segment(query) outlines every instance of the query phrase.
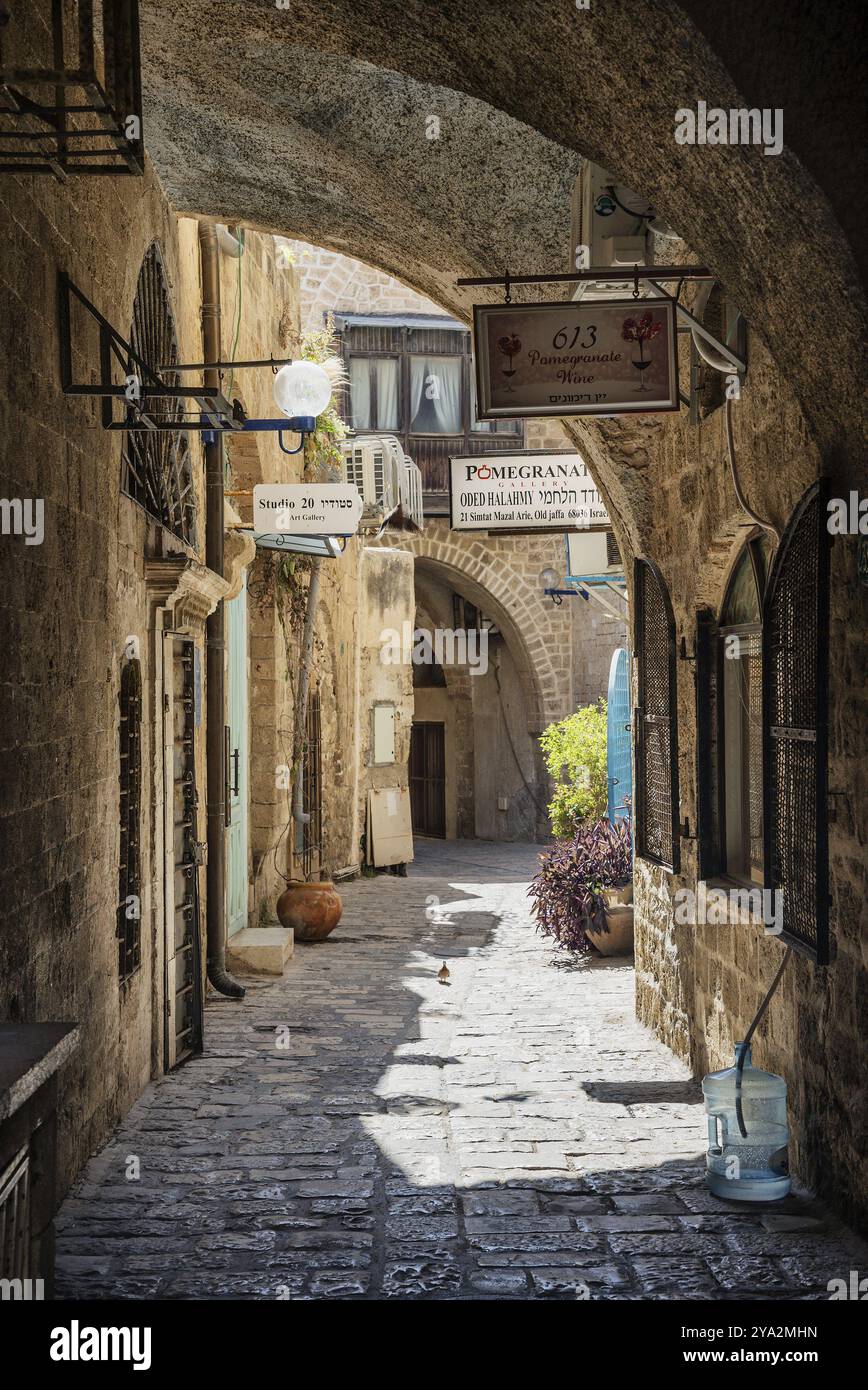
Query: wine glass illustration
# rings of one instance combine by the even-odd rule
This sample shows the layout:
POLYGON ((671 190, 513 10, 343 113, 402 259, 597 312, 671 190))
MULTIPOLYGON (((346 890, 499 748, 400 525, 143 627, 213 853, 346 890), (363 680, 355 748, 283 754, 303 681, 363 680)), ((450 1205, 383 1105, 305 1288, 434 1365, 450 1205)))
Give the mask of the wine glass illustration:
POLYGON ((514 391, 510 380, 515 373, 512 363, 514 357, 521 349, 521 342, 514 334, 502 337, 498 341, 498 350, 507 358, 508 366, 501 369, 502 373, 507 379, 507 391, 514 391))
POLYGON ((626 318, 622 327, 622 337, 625 342, 634 342, 638 344, 638 356, 632 358, 632 363, 639 373, 639 391, 649 390, 645 383, 645 373, 651 362, 650 348, 647 357, 645 351, 645 344, 650 342, 659 335, 663 326, 661 321, 654 322, 652 313, 648 311, 640 319, 626 318))

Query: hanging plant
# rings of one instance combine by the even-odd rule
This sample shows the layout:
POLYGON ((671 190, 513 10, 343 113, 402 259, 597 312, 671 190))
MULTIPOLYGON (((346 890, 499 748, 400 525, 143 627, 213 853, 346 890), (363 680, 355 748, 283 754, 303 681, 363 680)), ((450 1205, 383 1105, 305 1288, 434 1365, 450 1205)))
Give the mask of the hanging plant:
POLYGON ((317 418, 315 430, 306 437, 304 456, 304 475, 306 480, 334 481, 340 479, 342 462, 341 443, 348 433, 348 428, 342 419, 337 408, 335 393, 347 379, 343 363, 339 355, 333 316, 329 315, 324 328, 310 332, 302 340, 299 351, 299 359, 314 362, 323 367, 332 382, 333 394, 328 406, 317 418))

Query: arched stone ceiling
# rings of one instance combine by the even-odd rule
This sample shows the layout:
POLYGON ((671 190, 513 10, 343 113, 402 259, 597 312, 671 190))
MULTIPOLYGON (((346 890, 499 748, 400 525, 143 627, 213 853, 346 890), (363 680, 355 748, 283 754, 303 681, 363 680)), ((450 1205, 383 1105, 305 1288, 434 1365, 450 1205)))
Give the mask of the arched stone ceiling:
MULTIPOLYGON (((678 107, 769 105, 782 88, 773 9, 811 33, 818 13, 838 10, 834 0, 744 7, 740 29, 728 21, 717 56, 714 7, 645 0, 641 5, 594 0, 590 11, 579 11, 567 0, 442 0, 436 5, 395 0, 296 0, 284 11, 268 0, 143 0, 142 21, 147 145, 175 206, 296 236, 343 251, 389 271, 466 319, 471 297, 454 286, 459 275, 563 269, 568 253, 570 189, 580 153, 601 163, 654 203, 720 277, 788 378, 818 445, 827 457, 856 456, 862 445, 863 356, 868 317, 851 250, 827 198, 799 158, 799 137, 816 169, 816 148, 804 117, 784 126, 785 150, 776 158, 755 147, 679 146, 674 141, 674 113, 678 107), (737 89, 726 63, 757 85, 746 95, 737 89), (426 117, 440 116, 441 140, 426 140, 426 117), (756 45, 768 55, 757 74, 756 45)), ((616 515, 629 518, 643 508, 641 468, 663 426, 658 418, 574 426, 616 515)), ((848 34, 828 53, 797 49, 817 99, 825 79, 841 81, 848 34)), ((798 101, 801 73, 790 69, 789 93, 798 101)), ((781 41, 780 51, 791 60, 794 44, 781 41)))

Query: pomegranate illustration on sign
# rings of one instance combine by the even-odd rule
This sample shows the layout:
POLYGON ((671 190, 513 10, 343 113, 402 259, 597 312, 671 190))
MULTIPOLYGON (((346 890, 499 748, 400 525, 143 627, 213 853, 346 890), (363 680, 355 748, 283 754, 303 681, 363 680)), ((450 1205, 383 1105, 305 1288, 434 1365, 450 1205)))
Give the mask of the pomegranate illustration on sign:
POLYGON ((497 345, 500 352, 507 358, 508 366, 502 369, 502 373, 507 379, 507 391, 513 391, 510 378, 516 373, 512 365, 514 356, 521 350, 521 341, 513 334, 500 337, 497 345))
POLYGON ((636 342, 639 346, 639 357, 632 360, 639 373, 639 391, 649 390, 645 384, 644 373, 651 364, 651 356, 645 357, 644 344, 651 341, 659 335, 663 326, 661 321, 654 322, 652 314, 649 310, 639 319, 629 318, 625 319, 622 328, 622 337, 625 342, 636 342))

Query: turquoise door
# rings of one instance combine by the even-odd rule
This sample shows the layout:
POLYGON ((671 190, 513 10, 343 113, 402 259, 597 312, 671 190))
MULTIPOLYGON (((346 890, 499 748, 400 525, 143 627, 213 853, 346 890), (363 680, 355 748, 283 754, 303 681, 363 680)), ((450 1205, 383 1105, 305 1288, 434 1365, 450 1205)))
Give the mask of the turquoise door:
POLYGON ((627 649, 619 648, 613 654, 609 673, 607 735, 608 817, 610 821, 629 819, 632 793, 631 738, 631 717, 628 656, 627 649))
POLYGON ((227 846, 227 906, 228 932, 230 936, 248 926, 248 657, 247 588, 246 574, 244 584, 238 596, 226 604, 226 631, 228 654, 227 738, 226 743, 228 763, 227 780, 229 791, 227 846))

